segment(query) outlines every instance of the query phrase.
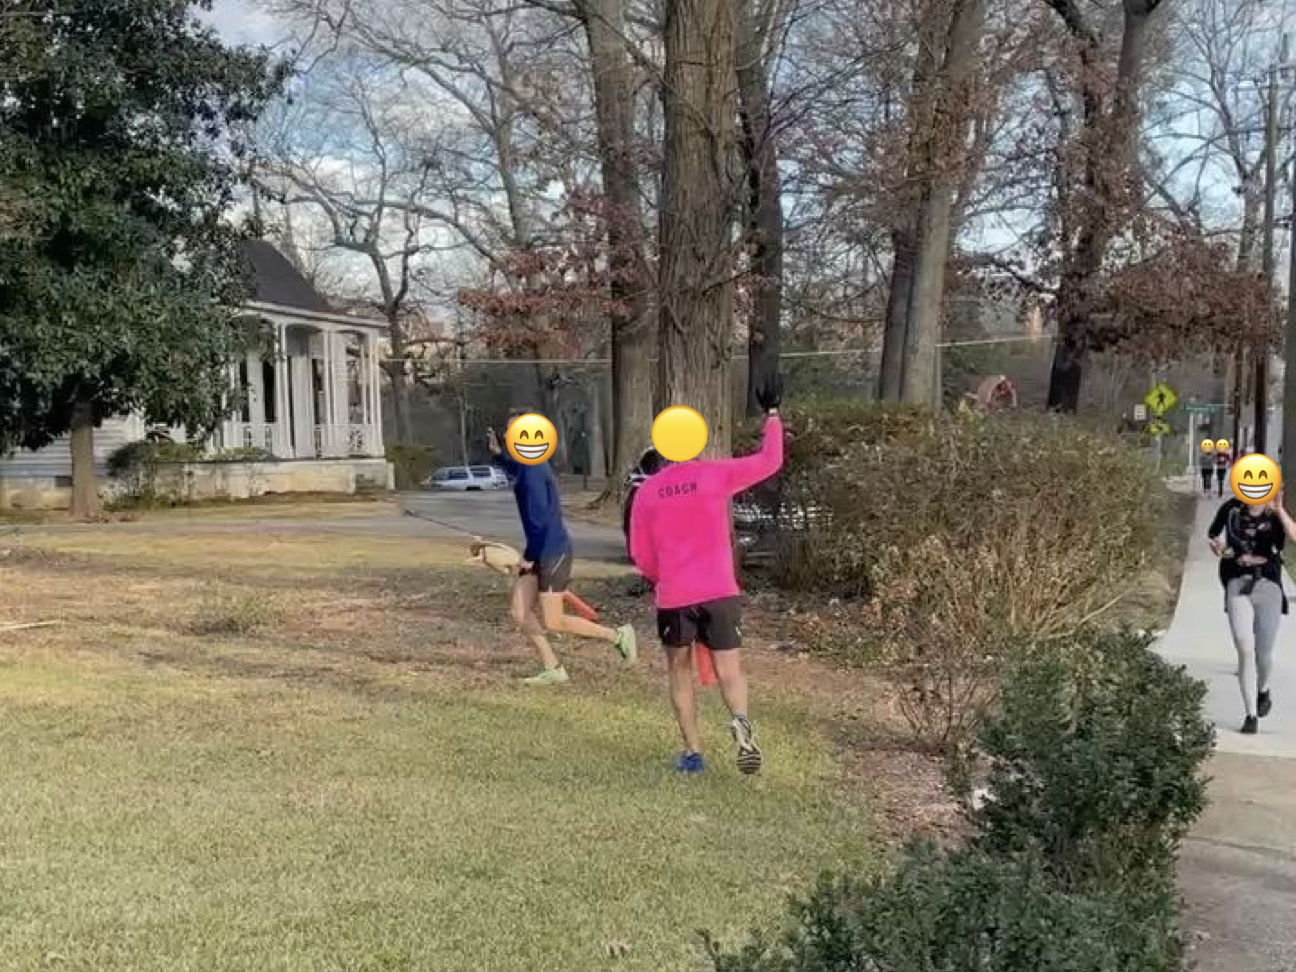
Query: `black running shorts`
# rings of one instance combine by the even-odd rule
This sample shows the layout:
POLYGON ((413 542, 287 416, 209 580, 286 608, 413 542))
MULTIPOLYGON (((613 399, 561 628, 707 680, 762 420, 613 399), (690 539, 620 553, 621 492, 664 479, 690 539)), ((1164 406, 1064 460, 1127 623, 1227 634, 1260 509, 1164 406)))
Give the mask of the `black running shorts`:
POLYGON ((735 649, 741 646, 740 615, 740 599, 734 596, 680 608, 660 609, 657 614, 658 634, 665 647, 681 647, 701 643, 713 650, 721 651, 735 649))
POLYGON ((568 549, 547 560, 543 560, 522 573, 528 573, 537 575, 539 593, 565 592, 569 587, 572 573, 572 552, 568 549))

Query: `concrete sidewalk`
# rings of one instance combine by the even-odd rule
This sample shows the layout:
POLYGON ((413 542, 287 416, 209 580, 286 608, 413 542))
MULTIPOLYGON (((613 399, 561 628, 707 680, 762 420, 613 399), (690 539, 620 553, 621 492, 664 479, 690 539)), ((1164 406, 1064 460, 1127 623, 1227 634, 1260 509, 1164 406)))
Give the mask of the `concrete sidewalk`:
POLYGON ((1196 938, 1195 954, 1201 972, 1296 972, 1296 656, 1296 595, 1288 584, 1293 609, 1280 633, 1271 688, 1275 706, 1256 736, 1242 736, 1238 731, 1244 714, 1216 562, 1206 544, 1205 533, 1221 499, 1199 499, 1175 617, 1158 645, 1166 660, 1182 665, 1208 685, 1207 716, 1216 723, 1217 753, 1210 764, 1212 804, 1185 845, 1179 879, 1188 905, 1187 921, 1196 938))

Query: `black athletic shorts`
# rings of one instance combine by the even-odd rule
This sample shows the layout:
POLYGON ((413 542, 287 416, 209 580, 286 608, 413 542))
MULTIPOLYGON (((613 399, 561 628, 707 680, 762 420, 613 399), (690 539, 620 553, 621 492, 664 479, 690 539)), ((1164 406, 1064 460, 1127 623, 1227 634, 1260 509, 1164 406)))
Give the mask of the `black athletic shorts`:
POLYGON ((526 574, 536 574, 538 581, 538 589, 540 593, 562 592, 568 590, 572 572, 572 552, 568 550, 560 553, 547 560, 543 560, 521 573, 526 574))
POLYGON ((740 599, 735 596, 680 608, 661 609, 657 613, 658 635, 666 647, 683 647, 699 642, 714 650, 720 651, 736 649, 741 646, 740 615, 740 599))

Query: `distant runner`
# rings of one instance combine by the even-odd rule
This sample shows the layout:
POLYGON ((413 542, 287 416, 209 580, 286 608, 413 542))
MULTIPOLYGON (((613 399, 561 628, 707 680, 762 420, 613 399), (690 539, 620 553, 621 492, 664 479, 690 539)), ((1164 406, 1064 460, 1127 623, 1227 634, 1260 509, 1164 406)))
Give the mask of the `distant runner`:
POLYGON ((630 556, 654 589, 659 634, 667 655, 671 698, 685 748, 676 761, 676 769, 689 775, 705 770, 693 683, 693 645, 700 642, 710 647, 721 692, 732 717, 731 730, 737 746, 737 764, 742 773, 757 773, 763 761, 748 714, 747 682, 740 659, 740 589, 735 578, 730 507, 731 498, 776 474, 783 463, 783 426, 777 413, 783 382, 776 376, 757 396, 767 415, 759 453, 729 460, 694 460, 669 465, 645 480, 639 488, 630 512, 630 556))
POLYGON ((1217 452, 1215 459, 1215 469, 1217 485, 1217 495, 1222 497, 1223 491, 1223 486, 1233 462, 1234 457, 1232 449, 1221 452, 1217 452))
POLYGON ((1269 687, 1273 661, 1273 652, 1282 614, 1287 613, 1287 603, 1282 584, 1282 552, 1287 538, 1296 539, 1296 521, 1286 512, 1281 491, 1276 501, 1258 506, 1244 504, 1234 496, 1221 505, 1208 531, 1208 543, 1219 559, 1219 578, 1225 589, 1225 605, 1238 659, 1238 676, 1246 715, 1240 732, 1254 735, 1258 730, 1258 719, 1268 715, 1273 705, 1269 687))
MULTIPOLYGON (((511 595, 511 616, 531 642, 544 667, 540 673, 524 680, 531 685, 565 685, 570 678, 549 644, 545 631, 601 640, 614 645, 623 659, 632 663, 637 656, 636 633, 629 623, 614 630, 583 618, 565 614, 565 594, 571 578, 573 551, 570 537, 564 525, 557 482, 548 462, 532 465, 519 464, 503 450, 493 428, 489 433, 489 448, 507 474, 515 479, 514 491, 526 539, 526 544, 511 595)), ((510 421, 530 410, 514 409, 510 414, 510 421)))

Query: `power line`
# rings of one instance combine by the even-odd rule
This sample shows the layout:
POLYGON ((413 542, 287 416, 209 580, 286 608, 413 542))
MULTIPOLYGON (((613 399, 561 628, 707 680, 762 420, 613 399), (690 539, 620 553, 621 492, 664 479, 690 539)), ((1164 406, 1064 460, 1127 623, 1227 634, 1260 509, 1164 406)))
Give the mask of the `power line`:
MULTIPOLYGON (((611 359, 607 357, 579 358, 451 358, 446 362, 467 365, 584 365, 611 364, 611 359)), ((943 349, 950 348, 1018 343, 1032 343, 1051 339, 1050 335, 1019 335, 957 341, 940 342, 935 346, 943 349)), ((783 352, 779 354, 779 359, 797 359, 823 357, 842 357, 863 356, 880 354, 882 349, 877 347, 865 349, 839 349, 783 352)), ((745 360, 749 356, 745 354, 734 354, 732 359, 745 360)), ((418 364, 417 359, 413 359, 413 363, 418 364)))

